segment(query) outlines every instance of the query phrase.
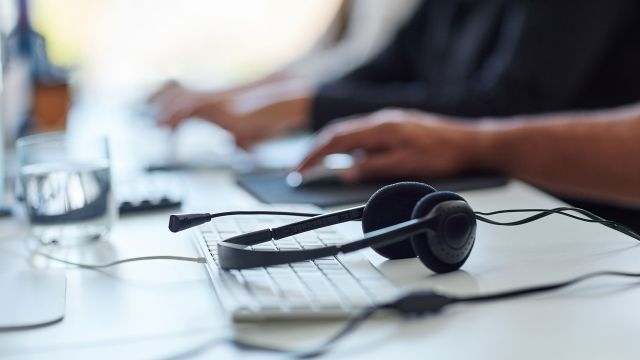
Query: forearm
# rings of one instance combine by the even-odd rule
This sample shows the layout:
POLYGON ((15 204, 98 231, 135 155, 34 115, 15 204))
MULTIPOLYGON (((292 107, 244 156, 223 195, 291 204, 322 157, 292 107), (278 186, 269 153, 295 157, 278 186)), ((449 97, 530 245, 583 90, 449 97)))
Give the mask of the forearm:
POLYGON ((421 81, 399 82, 384 84, 368 82, 341 80, 322 85, 315 91, 311 111, 313 129, 319 129, 335 119, 344 118, 354 115, 367 113, 390 107, 421 110, 427 112, 467 118, 471 121, 484 116, 509 116, 517 114, 551 112, 562 108, 557 100, 567 97, 566 92, 558 90, 558 86, 553 85, 545 88, 543 97, 526 84, 507 80, 488 88, 478 82, 471 81, 464 87, 453 90, 441 87, 431 88, 428 83, 421 81))
POLYGON ((200 92, 200 94, 203 98, 213 102, 219 101, 222 98, 240 96, 248 92, 254 91, 258 89, 272 87, 291 82, 300 81, 297 77, 291 75, 283 71, 277 71, 257 79, 242 83, 236 84, 226 88, 217 88, 200 92))
POLYGON ((269 114, 273 115, 274 121, 290 129, 304 129, 309 127, 309 112, 312 89, 308 83, 304 81, 289 80, 262 86, 247 92, 241 97, 236 98, 234 107, 241 112, 256 112, 265 115, 265 119, 269 121, 269 114))
POLYGON ((520 118, 509 121, 484 121, 479 126, 479 149, 477 161, 481 166, 493 169, 561 194, 595 200, 608 201, 625 205, 640 206, 640 107, 636 107, 591 114, 566 114, 554 116, 520 118))

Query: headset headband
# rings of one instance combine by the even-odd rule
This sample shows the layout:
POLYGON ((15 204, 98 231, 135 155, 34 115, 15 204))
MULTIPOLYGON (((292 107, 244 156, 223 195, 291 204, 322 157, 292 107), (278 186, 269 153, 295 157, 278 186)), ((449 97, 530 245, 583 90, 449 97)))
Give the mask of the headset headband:
MULTIPOLYGON (((278 265, 336 255, 340 253, 347 253, 369 247, 383 246, 417 234, 429 231, 437 224, 437 210, 424 217, 403 222, 375 231, 367 233, 360 239, 340 245, 334 245, 315 249, 301 250, 283 250, 279 251, 246 249, 250 246, 295 235, 312 230, 349 221, 361 219, 364 206, 330 213, 272 229, 265 229, 233 237, 218 243, 218 260, 220 267, 227 270, 232 269, 242 269, 274 265, 278 265)), ((452 203, 465 203, 462 201, 452 201, 448 206, 452 203)))

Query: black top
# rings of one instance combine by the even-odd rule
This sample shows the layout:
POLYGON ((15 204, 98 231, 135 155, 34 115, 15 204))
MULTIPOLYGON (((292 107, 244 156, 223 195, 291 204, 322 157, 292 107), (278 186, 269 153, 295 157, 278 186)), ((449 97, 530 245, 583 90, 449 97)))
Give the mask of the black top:
POLYGON ((412 18, 399 32, 391 43, 374 59, 340 79, 321 86, 316 93, 312 108, 312 125, 316 130, 332 119, 376 110, 386 107, 403 107, 465 117, 501 116, 562 110, 610 107, 640 100, 640 0, 425 0, 412 18))

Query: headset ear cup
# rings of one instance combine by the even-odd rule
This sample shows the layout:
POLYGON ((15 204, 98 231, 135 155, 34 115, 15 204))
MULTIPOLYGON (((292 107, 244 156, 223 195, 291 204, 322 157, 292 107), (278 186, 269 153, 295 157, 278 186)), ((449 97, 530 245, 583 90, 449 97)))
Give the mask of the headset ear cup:
MULTIPOLYGON (((402 182, 383 187, 371 196, 364 209, 362 221, 362 228, 364 233, 370 232, 406 221, 410 220, 415 206, 418 201, 425 196, 436 191, 433 187, 422 183, 414 182, 402 182)), ((372 247, 379 254, 389 259, 396 259, 416 257, 408 237, 398 242, 380 247, 372 247)))
POLYGON ((437 228, 411 237, 411 244, 415 253, 424 265, 436 273, 444 273, 454 271, 460 268, 469 256, 475 240, 476 222, 474 213, 464 198, 454 192, 440 191, 426 196, 417 203, 412 214, 413 219, 424 217, 428 215, 441 203, 445 207, 438 207, 439 214, 432 214, 440 217, 437 228), (455 244, 451 239, 455 238, 455 244))

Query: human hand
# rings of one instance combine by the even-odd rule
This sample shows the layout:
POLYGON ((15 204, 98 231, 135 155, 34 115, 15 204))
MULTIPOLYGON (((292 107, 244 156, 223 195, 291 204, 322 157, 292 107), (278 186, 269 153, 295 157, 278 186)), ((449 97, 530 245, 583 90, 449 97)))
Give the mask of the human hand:
POLYGON ((344 182, 356 182, 370 179, 391 178, 421 179, 454 175, 481 166, 477 161, 482 132, 476 125, 457 122, 425 113, 403 110, 383 110, 368 115, 351 118, 329 126, 319 134, 311 151, 298 167, 298 171, 303 172, 319 162, 327 155, 334 153, 358 153, 363 155, 357 158, 354 166, 342 172, 341 177, 344 182))
POLYGON ((155 114, 157 122, 162 125, 167 126, 174 129, 186 119, 196 116, 206 103, 215 103, 223 101, 225 97, 219 97, 212 94, 207 94, 191 90, 187 88, 175 81, 169 81, 148 98, 148 103, 155 108, 155 114))
POLYGON ((302 128, 306 125, 308 108, 310 100, 306 91, 299 91, 300 87, 282 86, 271 84, 242 91, 210 93, 204 93, 192 91, 176 83, 169 83, 149 100, 158 107, 158 119, 159 123, 175 128, 186 119, 192 117, 202 118, 218 125, 230 132, 234 137, 238 145, 245 148, 249 147, 259 141, 272 137, 284 134, 293 130, 302 128))

